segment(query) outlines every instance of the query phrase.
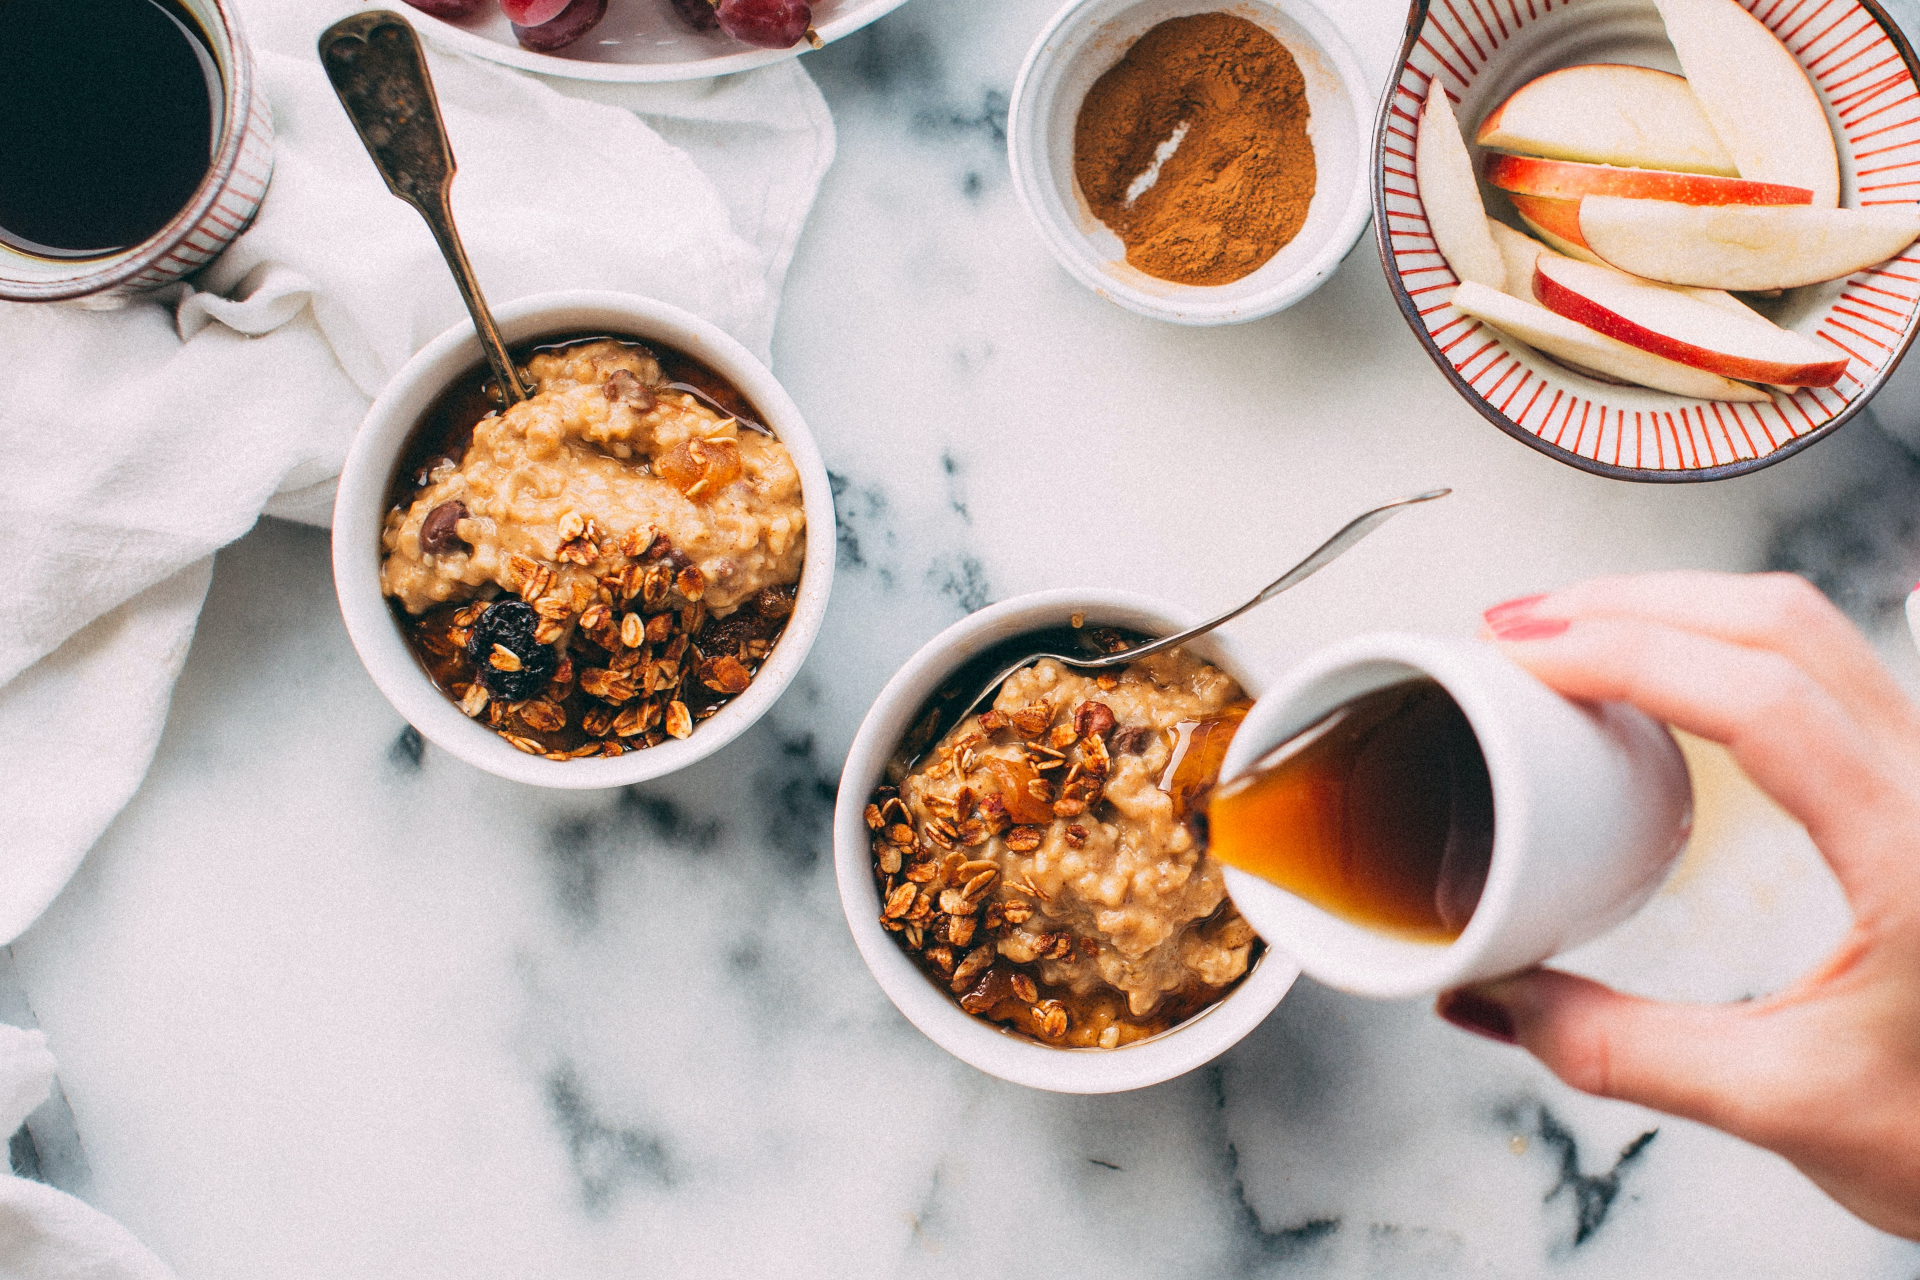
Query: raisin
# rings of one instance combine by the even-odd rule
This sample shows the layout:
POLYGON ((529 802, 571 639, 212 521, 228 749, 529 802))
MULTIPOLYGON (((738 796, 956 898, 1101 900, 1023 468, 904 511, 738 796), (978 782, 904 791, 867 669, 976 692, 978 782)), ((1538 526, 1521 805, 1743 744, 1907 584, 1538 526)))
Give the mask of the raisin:
POLYGON ((515 598, 491 603, 472 626, 466 650, 482 683, 495 698, 517 703, 536 695, 555 673, 559 660, 553 647, 535 642, 534 635, 542 620, 531 606, 515 598), (504 669, 495 647, 508 651, 517 661, 517 669, 504 669))
POLYGON ((419 534, 421 552, 437 556, 468 548, 466 543, 457 533, 457 523, 468 516, 468 510, 462 501, 448 501, 435 506, 424 519, 419 534))
POLYGON ((794 611, 797 588, 792 586, 769 586, 764 588, 753 597, 752 604, 754 611, 769 619, 784 619, 794 611))

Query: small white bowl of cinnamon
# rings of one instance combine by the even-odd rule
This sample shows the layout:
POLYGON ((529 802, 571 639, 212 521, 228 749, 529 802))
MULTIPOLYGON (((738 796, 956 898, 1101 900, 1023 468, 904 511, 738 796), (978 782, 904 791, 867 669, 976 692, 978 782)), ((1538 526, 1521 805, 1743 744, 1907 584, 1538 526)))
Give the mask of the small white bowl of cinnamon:
POLYGON ((1027 56, 1014 87, 1008 121, 1009 157, 1016 190, 1055 259, 1082 283, 1131 312, 1184 325, 1230 324, 1267 316, 1299 301, 1333 273, 1357 240, 1369 218, 1366 150, 1371 114, 1358 60, 1333 22, 1304 0, 1074 0, 1049 23, 1027 56))

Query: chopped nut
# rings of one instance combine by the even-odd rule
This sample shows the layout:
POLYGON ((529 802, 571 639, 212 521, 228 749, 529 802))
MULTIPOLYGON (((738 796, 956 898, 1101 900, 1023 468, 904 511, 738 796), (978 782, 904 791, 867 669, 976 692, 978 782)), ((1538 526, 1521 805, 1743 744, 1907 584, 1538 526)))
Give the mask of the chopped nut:
POLYGON ((997 710, 989 710, 979 716, 978 721, 981 732, 990 735, 1007 726, 1009 722, 1008 717, 1003 713, 997 710))
POLYGON ((997 835, 1007 831, 1012 824, 1011 816, 1003 800, 998 796, 988 796, 981 801, 982 819, 990 835, 997 835))
POLYGON ((1089 835, 1088 830, 1077 822, 1066 827, 1065 838, 1068 845, 1077 848, 1085 845, 1089 835))
POLYGON ((661 613, 647 619, 644 630, 644 639, 650 644, 660 644, 666 642, 672 634, 673 630, 674 615, 670 613, 661 613))
POLYGON ((1108 672, 1101 672, 1095 679, 1096 686, 1103 691, 1109 692, 1118 687, 1119 681, 1118 677, 1108 672))
POLYGON ((562 515, 558 523, 558 536, 562 542, 579 537, 586 529, 586 520, 576 511, 571 510, 562 515))
POLYGON ((1086 701, 1075 711, 1074 729, 1082 737, 1102 737, 1115 727, 1116 719, 1110 707, 1097 701, 1086 701))
POLYGON ((1012 713, 1009 720, 1016 733, 1027 739, 1034 739, 1046 732, 1053 719, 1053 708, 1043 701, 1037 701, 1012 713))
POLYGON ((950 974, 955 967, 954 957, 950 946, 939 944, 926 949, 925 953, 926 959, 944 974, 950 974))
POLYGON ((562 542, 555 557, 560 560, 584 566, 592 564, 600 556, 599 548, 591 538, 583 536, 562 542))
POLYGON ((494 669, 511 673, 521 671, 523 665, 519 656, 504 645, 495 644, 488 658, 489 665, 494 669))
POLYGON ((737 659, 729 654, 703 662, 700 673, 700 682, 707 687, 724 694, 737 694, 747 690, 753 676, 737 659))
POLYGON ((685 739, 691 734, 693 727, 691 716, 685 704, 677 699, 669 704, 665 720, 665 726, 668 733, 678 739, 685 739))
POLYGON ((1031 919, 1034 913, 1032 906, 1027 903, 1016 900, 1009 900, 1001 905, 1003 917, 1006 923, 1017 926, 1031 919))
POLYGON ((1072 746, 1078 739, 1078 734, 1075 728, 1069 724, 1063 723, 1052 728, 1046 737, 1046 745, 1056 750, 1064 750, 1072 746))
POLYGON ((1043 829, 1038 826, 1015 826, 1006 833, 1006 843, 1009 850, 1019 853, 1031 852, 1039 847, 1044 837, 1043 829))

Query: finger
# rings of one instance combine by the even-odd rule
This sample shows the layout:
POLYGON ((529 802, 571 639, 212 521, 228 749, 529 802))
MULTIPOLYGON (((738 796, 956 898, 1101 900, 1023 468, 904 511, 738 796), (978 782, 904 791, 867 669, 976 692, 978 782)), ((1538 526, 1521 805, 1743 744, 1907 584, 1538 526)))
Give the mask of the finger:
POLYGON ((1782 1096, 1776 1052, 1769 1051, 1766 1025, 1739 1006, 1671 1005, 1624 995, 1584 978, 1552 970, 1534 970, 1513 978, 1441 993, 1435 1011, 1456 1026, 1524 1047, 1567 1085, 1590 1094, 1636 1103, 1746 1136, 1782 1096))
POLYGON ((1688 570, 1594 578, 1528 601, 1522 610, 1489 610, 1489 625, 1518 616, 1557 618, 1624 617, 1647 621, 1786 656, 1824 688, 1884 747, 1896 750, 1914 766, 1920 749, 1920 713, 1859 630, 1817 589, 1794 573, 1736 574, 1688 570))
POLYGON ((1580 701, 1627 701, 1656 719, 1726 746, 1750 778, 1805 827, 1842 881, 1857 909, 1900 893, 1916 872, 1899 850, 1901 831, 1918 817, 1871 741, 1826 690, 1785 656, 1631 617, 1581 618, 1555 636, 1502 644, 1509 655, 1555 690, 1580 701))

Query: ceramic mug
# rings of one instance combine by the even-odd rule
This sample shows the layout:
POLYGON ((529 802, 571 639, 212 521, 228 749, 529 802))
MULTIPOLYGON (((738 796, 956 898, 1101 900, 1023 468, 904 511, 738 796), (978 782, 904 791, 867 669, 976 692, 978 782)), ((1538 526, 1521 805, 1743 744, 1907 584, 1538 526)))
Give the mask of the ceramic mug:
POLYGON ((271 108, 230 0, 178 0, 202 30, 222 81, 209 169, 189 200, 163 227, 138 244, 93 258, 40 257, 0 243, 0 299, 19 301, 73 301, 84 307, 106 309, 122 305, 134 294, 166 285, 206 265, 251 223, 265 195, 272 169, 273 126, 271 108))
POLYGON ((1474 731, 1488 768, 1494 803, 1494 843, 1485 887, 1464 931, 1448 944, 1405 940, 1341 918, 1258 877, 1229 868, 1228 892, 1266 942, 1291 954, 1305 972, 1327 985, 1376 999, 1414 996, 1522 970, 1594 937, 1631 915, 1654 893, 1688 839, 1692 817, 1692 785, 1680 749, 1664 727, 1626 704, 1580 704, 1558 695, 1487 642, 1403 634, 1365 635, 1323 651, 1292 671, 1252 707, 1224 759, 1222 777, 1233 778, 1273 748, 1343 704, 1385 686, 1424 676, 1433 679, 1455 700, 1474 731))

